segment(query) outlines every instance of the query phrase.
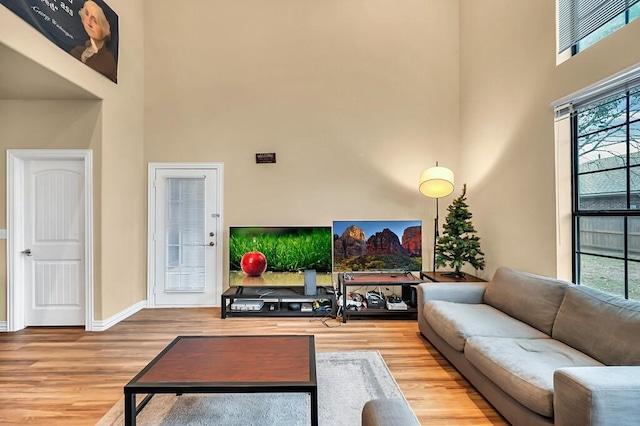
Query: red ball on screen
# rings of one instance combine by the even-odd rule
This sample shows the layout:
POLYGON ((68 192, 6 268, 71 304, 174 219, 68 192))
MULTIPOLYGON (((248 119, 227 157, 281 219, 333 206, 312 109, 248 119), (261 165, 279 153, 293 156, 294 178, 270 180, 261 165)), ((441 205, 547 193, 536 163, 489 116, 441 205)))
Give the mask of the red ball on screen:
POLYGON ((242 257, 240 264, 242 271, 246 274, 250 276, 259 276, 266 270, 267 266, 267 260, 264 254, 260 252, 255 251, 245 253, 242 257))

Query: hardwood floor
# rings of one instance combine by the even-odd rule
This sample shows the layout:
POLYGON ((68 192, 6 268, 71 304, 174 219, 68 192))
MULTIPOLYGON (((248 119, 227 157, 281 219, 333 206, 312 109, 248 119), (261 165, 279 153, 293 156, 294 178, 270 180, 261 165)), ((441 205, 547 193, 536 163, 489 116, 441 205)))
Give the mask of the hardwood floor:
POLYGON ((0 333, 0 424, 93 425, 122 397, 123 386, 177 335, 220 334, 315 334, 316 351, 379 350, 420 422, 425 425, 507 425, 504 420, 419 333, 416 320, 351 320, 345 324, 333 319, 326 322, 304 318, 228 318, 222 321, 218 308, 200 309, 145 309, 104 332, 87 332, 79 328, 31 328, 15 333, 0 333))

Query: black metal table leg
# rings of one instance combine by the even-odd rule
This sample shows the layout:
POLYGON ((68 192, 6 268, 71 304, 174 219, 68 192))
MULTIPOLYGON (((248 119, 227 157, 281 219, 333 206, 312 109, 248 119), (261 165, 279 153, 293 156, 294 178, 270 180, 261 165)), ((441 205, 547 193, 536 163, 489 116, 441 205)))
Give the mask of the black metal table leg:
POLYGON ((318 407, 317 388, 313 390, 312 390, 310 394, 311 400, 311 422, 312 426, 318 426, 318 407))
POLYGON ((124 401, 125 407, 124 418, 125 422, 125 426, 135 426, 136 422, 136 408, 135 404, 136 396, 134 393, 125 393, 124 401))

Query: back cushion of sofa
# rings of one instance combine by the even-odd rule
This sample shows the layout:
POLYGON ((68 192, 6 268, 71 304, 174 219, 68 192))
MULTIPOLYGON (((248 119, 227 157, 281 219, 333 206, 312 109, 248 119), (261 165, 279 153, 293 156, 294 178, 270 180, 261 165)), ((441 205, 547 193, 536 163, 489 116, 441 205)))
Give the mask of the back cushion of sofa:
POLYGON ((561 280, 520 272, 505 268, 499 268, 494 275, 493 279, 488 283, 484 296, 484 302, 527 324, 551 336, 556 315, 564 296, 565 290, 570 284, 561 280))
POLYGON ((640 365, 640 345, 638 341, 640 334, 640 303, 631 301, 582 286, 574 286, 568 289, 562 304, 559 310, 553 330, 553 338, 587 354, 597 360, 607 365, 640 365))

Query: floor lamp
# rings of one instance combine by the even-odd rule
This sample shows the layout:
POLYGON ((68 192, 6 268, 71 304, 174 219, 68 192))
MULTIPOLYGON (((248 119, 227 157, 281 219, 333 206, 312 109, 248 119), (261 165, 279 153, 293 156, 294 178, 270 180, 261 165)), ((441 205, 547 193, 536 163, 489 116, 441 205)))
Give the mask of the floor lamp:
POLYGON ((445 167, 438 166, 438 162, 436 162, 436 166, 423 170, 420 176, 419 192, 430 198, 435 198, 436 202, 436 213, 434 221, 434 234, 433 257, 433 279, 436 280, 436 251, 437 241, 439 234, 439 212, 438 199, 450 195, 454 190, 454 175, 452 171, 445 167))

